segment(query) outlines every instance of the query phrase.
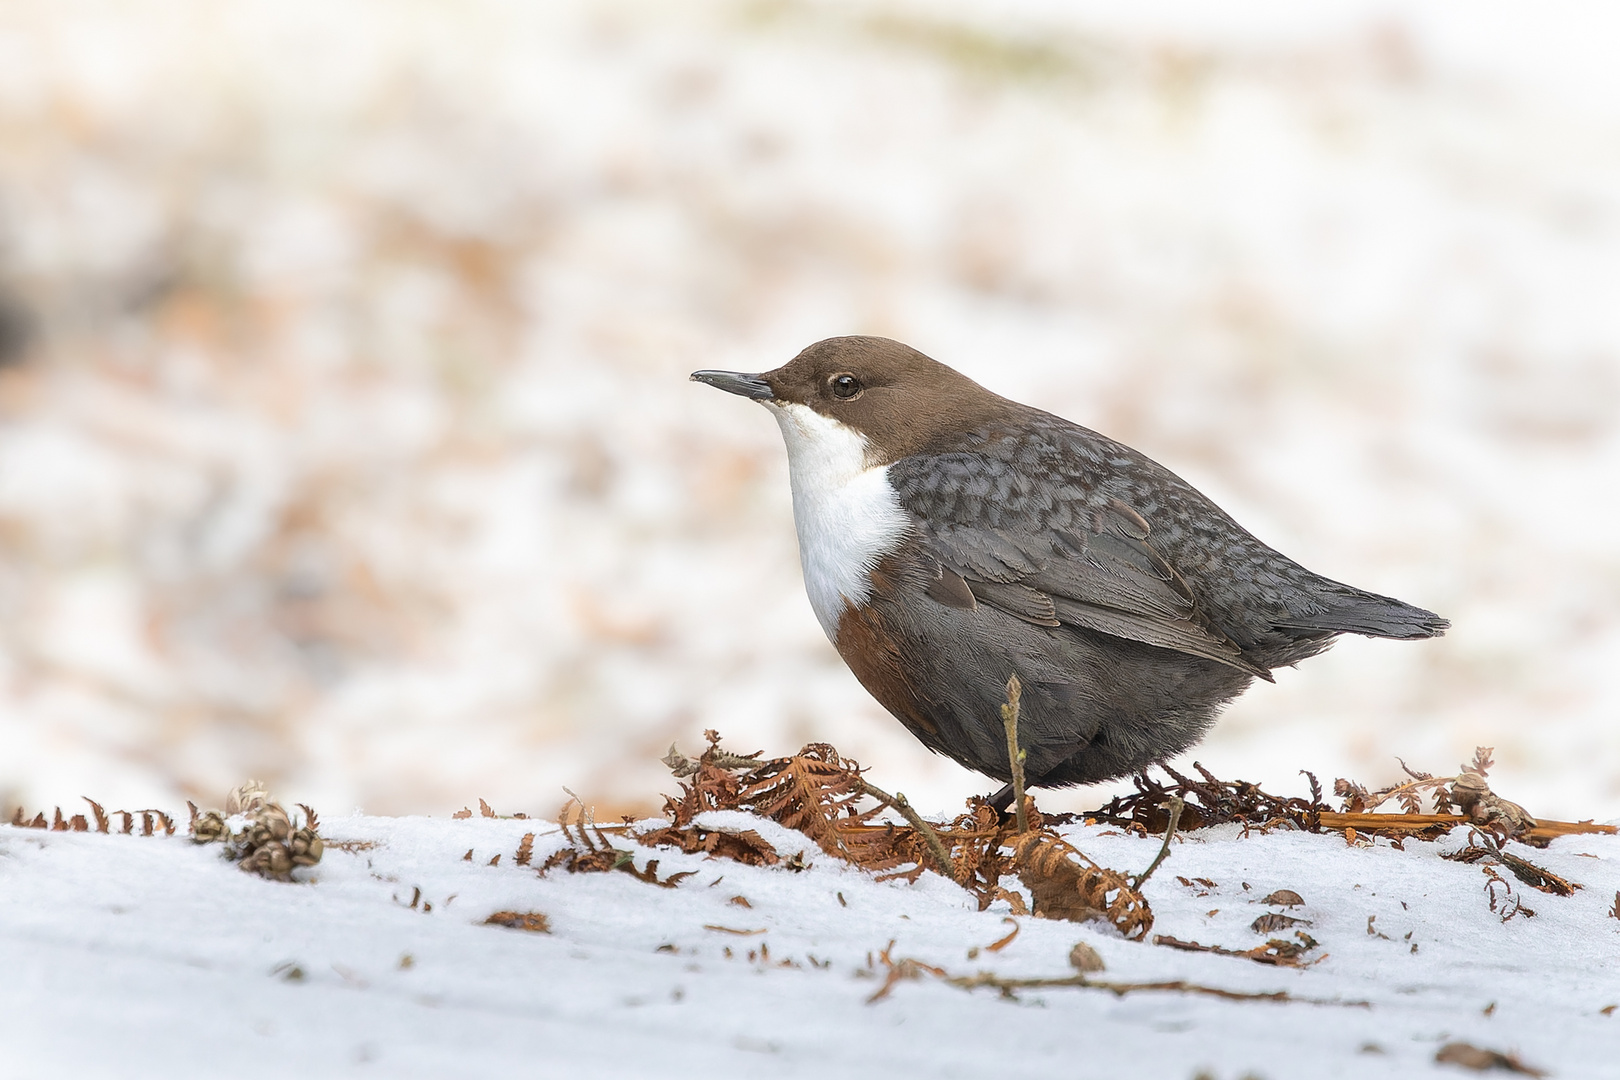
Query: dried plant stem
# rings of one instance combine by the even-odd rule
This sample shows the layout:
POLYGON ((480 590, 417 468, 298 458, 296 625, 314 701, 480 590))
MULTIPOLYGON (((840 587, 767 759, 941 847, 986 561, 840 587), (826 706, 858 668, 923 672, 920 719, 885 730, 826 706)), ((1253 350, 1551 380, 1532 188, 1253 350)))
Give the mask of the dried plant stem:
POLYGON ((923 838, 933 858, 939 873, 953 881, 957 880, 952 860, 936 832, 913 808, 903 794, 892 795, 862 779, 860 783, 865 794, 897 810, 923 838))
POLYGON ((1172 796, 1168 806, 1169 818, 1167 827, 1160 850, 1145 871, 1133 879, 1131 888, 1139 890, 1152 875, 1167 856, 1185 804, 1179 796, 1172 796))
POLYGON ((945 977, 944 981, 953 986, 970 990, 982 987, 996 988, 1006 994, 1017 990, 1071 987, 1108 990, 1119 996, 1138 991, 1164 991, 1207 995, 1233 1000, 1267 1001, 1338 1005, 1349 1007, 1370 1007, 1368 1002, 1294 997, 1286 991, 1260 992, 1235 991, 1178 980, 1170 981, 1131 983, 1094 980, 1084 975, 1044 978, 1003 978, 988 972, 982 972, 972 976, 945 977))
MULTIPOLYGON (((1446 814, 1341 813, 1322 811, 1320 815, 1322 828, 1337 831, 1347 828, 1354 828, 1364 833, 1384 830, 1405 832, 1444 831, 1459 825, 1470 824, 1469 818, 1461 815, 1446 814)), ((1538 824, 1524 831, 1522 838, 1533 843, 1543 844, 1560 836, 1583 834, 1614 834, 1620 831, 1616 826, 1582 822, 1572 822, 1538 819, 1538 824)))
POLYGON ((1007 702, 1000 710, 1006 734, 1012 779, 1016 827, 1017 833, 1021 835, 1028 831, 1028 823, 1025 805, 1025 784, 1024 765, 1026 754, 1019 748, 1017 733, 1021 687, 1018 677, 1014 673, 1007 682, 1007 702))

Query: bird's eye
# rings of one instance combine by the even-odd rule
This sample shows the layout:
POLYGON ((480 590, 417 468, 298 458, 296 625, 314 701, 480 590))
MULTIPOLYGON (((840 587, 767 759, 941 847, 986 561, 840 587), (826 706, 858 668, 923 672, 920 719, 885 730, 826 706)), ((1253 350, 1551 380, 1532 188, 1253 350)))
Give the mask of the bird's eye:
POLYGON ((863 388, 859 380, 851 374, 846 373, 833 376, 830 380, 830 386, 833 393, 837 398, 849 399, 858 395, 863 388))

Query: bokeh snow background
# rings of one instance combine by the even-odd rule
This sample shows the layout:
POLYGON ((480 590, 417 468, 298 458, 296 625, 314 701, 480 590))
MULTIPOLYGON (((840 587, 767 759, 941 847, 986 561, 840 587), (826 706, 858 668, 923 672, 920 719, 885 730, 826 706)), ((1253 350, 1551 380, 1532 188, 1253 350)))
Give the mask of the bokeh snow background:
POLYGON ((504 809, 551 810, 566 784, 608 812, 650 809, 667 780, 656 756, 714 726, 740 749, 831 741, 928 809, 950 810, 986 783, 922 751, 854 682, 821 636, 801 591, 780 437, 761 410, 684 380, 695 367, 772 368, 818 337, 855 331, 899 337, 1004 392, 1126 440, 1183 474, 1270 543, 1321 572, 1436 609, 1455 622, 1442 642, 1350 642, 1240 699, 1196 756, 1218 772, 1291 787, 1300 768, 1382 782, 1399 756, 1437 771, 1495 744, 1498 789, 1545 815, 1620 815, 1620 544, 1620 88, 1610 7, 1598 4, 1185 3, 382 3, 12 0, 0 15, 0 312, 34 325, 33 346, 0 372, 0 804, 209 802, 249 775, 327 812, 443 812, 482 795, 504 809))

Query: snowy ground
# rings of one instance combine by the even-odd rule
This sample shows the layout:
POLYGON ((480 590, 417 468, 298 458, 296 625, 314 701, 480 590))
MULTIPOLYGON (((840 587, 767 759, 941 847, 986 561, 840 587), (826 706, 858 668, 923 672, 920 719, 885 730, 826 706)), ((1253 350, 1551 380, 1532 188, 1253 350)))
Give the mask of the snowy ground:
MULTIPOLYGON (((810 870, 799 873, 659 852, 659 873, 698 871, 669 890, 618 873, 545 876, 512 863, 522 834, 536 830, 535 863, 557 846, 556 826, 531 820, 349 817, 325 822, 329 852, 307 881, 284 886, 254 878, 189 840, 0 829, 0 1078, 380 1076, 402 1077, 1062 1076, 1088 1078, 1398 1078, 1464 1074, 1432 1060, 1451 1041, 1509 1052, 1559 1078, 1610 1077, 1620 1028, 1620 921, 1605 915, 1620 885, 1620 838, 1572 837, 1525 856, 1586 887, 1565 899, 1522 890, 1536 917, 1503 921, 1488 909, 1480 868, 1439 859, 1463 839, 1348 848, 1342 836, 1282 832, 1241 838, 1228 826, 1186 836, 1146 888, 1160 934, 1243 950, 1264 941, 1248 925, 1268 910, 1305 918, 1322 960, 1302 971, 1124 941, 1107 928, 1008 916, 1004 901, 983 913, 955 886, 928 874, 916 885, 880 883, 809 848, 810 870), (994 990, 964 991, 923 976, 868 1004, 884 975, 877 955, 893 940, 892 959, 912 958, 957 974, 1066 977, 1072 946, 1088 941, 1108 966, 1096 978, 1128 983, 1180 979, 1238 992, 1282 992, 1327 1003, 1234 1001, 1178 993, 1051 989, 1001 999, 994 990), (501 910, 544 913, 549 934, 482 925, 501 910), (1305 905, 1286 909, 1258 902, 1279 888, 1298 892, 1305 905), (986 949, 1017 925, 1018 935, 998 953, 986 949)), ((1077 825, 1067 835, 1102 864, 1136 872, 1152 858, 1157 842, 1077 825)), ((750 821, 783 855, 804 848, 804 838, 767 822, 750 821)))
POLYGON ((1493 744, 1505 786, 1540 812, 1568 817, 1620 815, 1620 563, 1614 539, 1620 456, 1620 103, 1607 3, 1176 3, 500 2, 12 0, 0 13, 0 289, 34 310, 43 334, 29 363, 0 370, 0 810, 78 798, 173 806, 257 775, 328 808, 444 814, 475 794, 537 812, 567 784, 605 808, 650 813, 662 749, 712 726, 753 747, 832 740, 934 811, 956 806, 980 781, 925 753, 856 686, 821 636, 801 592, 779 436, 759 410, 684 380, 696 367, 771 368, 821 335, 879 331, 911 341, 987 383, 1135 444, 1200 485, 1263 538, 1317 570, 1433 608, 1455 622, 1438 643, 1353 642, 1244 696, 1197 754, 1222 775, 1390 778, 1395 756, 1439 770, 1493 744))

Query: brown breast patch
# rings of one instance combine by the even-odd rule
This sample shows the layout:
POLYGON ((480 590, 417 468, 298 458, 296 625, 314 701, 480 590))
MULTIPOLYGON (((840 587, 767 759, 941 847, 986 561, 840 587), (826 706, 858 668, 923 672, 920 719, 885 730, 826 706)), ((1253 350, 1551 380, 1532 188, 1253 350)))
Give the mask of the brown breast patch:
MULTIPOLYGON (((889 632, 872 606, 858 607, 846 602, 839 624, 835 647, 856 677, 874 698, 923 741, 931 745, 938 736, 938 728, 919 708, 920 699, 907 675, 899 638, 889 632)), ((875 590, 893 582, 887 575, 877 571, 873 575, 875 590)))

